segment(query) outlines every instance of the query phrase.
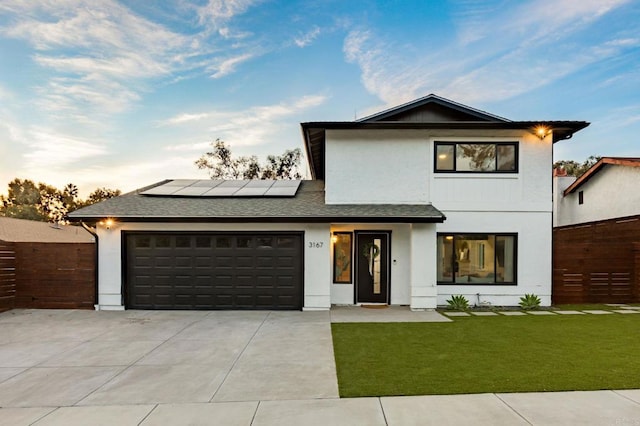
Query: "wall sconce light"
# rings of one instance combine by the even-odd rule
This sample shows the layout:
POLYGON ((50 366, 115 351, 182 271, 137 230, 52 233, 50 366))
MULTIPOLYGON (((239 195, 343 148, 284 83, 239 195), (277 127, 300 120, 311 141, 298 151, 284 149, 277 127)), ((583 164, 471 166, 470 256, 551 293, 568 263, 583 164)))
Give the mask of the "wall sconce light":
POLYGON ((108 231, 114 224, 114 223, 113 219, 106 219, 97 223, 100 225, 104 226, 108 231))
POLYGON ((336 244, 338 240, 338 239, 337 235, 333 234, 332 233, 331 240, 333 244, 336 244))
POLYGON ((538 125, 532 129, 532 133, 537 136, 540 140, 544 140, 546 137, 552 133, 552 129, 550 127, 543 125, 538 125))

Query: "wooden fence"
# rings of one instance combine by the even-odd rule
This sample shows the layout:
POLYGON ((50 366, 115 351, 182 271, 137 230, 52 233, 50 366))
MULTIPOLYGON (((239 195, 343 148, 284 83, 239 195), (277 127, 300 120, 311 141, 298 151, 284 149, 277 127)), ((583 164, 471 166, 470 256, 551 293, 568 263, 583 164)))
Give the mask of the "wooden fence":
POLYGON ((15 299, 15 308, 80 308, 93 309, 95 294, 95 244, 89 243, 15 243, 16 274, 15 299))
POLYGON ((565 226, 553 229, 553 282, 552 299, 554 304, 567 303, 623 303, 640 302, 640 215, 628 218, 614 219, 586 224, 565 226))
POLYGON ((16 283, 15 258, 14 243, 10 242, 0 241, 0 312, 14 308, 16 283))

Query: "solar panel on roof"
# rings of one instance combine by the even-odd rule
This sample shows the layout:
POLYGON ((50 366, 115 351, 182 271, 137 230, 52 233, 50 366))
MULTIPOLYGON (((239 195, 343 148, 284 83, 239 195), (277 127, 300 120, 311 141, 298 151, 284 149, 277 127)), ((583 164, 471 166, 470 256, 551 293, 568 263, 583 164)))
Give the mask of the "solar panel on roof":
POLYGON ((215 187, 219 185, 224 181, 220 180, 217 180, 210 179, 206 180, 200 180, 196 181, 193 185, 190 186, 206 187, 210 188, 215 187))
POLYGON ((290 197, 294 197, 302 181, 296 180, 198 180, 176 179, 142 192, 143 195, 186 197, 290 197))
POLYGON ((300 184, 301 180, 277 180, 273 182, 273 187, 295 187, 297 188, 300 184))
POLYGON ((248 180, 227 180, 222 182, 219 186, 222 187, 233 187, 238 188, 243 187, 251 181, 248 180))
POLYGON ((262 196, 266 193, 269 188, 263 187, 257 187, 253 188, 245 187, 240 189, 232 195, 235 197, 246 196, 262 196))
POLYGON ((291 181, 276 181, 272 187, 270 187, 264 195, 268 197, 271 196, 285 196, 292 197, 296 194, 300 184, 302 182, 298 180, 293 180, 291 181), (277 185, 280 182, 290 182, 286 185, 281 184, 277 185))
POLYGON ((214 196, 212 197, 219 196, 231 196, 236 192, 237 192, 239 188, 237 187, 226 187, 222 185, 220 185, 213 188, 203 194, 202 196, 207 197, 214 196))
POLYGON ((173 186, 162 185, 155 187, 145 191, 140 194, 147 195, 170 195, 182 188, 183 187, 177 186, 173 186))
POLYGON ((165 184, 165 185, 176 186, 188 186, 193 184, 199 180, 189 179, 175 179, 171 181, 165 184))
POLYGON ((194 186, 188 186, 186 187, 180 188, 180 189, 172 194, 170 195, 177 196, 199 196, 203 194, 211 189, 210 187, 194 186))
POLYGON ((270 180, 250 180, 245 187, 246 188, 266 188, 271 187, 274 183, 276 181, 270 180))

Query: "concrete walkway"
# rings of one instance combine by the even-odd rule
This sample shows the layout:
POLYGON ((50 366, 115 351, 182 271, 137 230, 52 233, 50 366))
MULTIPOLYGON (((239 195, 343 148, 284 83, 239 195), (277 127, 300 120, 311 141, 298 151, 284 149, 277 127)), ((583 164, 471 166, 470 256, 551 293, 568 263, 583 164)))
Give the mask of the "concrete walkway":
MULTIPOLYGON (((485 425, 508 424, 593 424, 640 425, 640 390, 582 392, 460 395, 339 399, 329 320, 352 320, 358 311, 347 308, 328 312, 192 312, 130 311, 119 312, 15 310, 0 315, 0 425, 300 425, 355 425, 468 424, 485 425)), ((406 309, 361 310, 364 314, 400 320, 421 316, 406 309)), ((429 318, 440 321, 439 314, 431 312, 429 318)))

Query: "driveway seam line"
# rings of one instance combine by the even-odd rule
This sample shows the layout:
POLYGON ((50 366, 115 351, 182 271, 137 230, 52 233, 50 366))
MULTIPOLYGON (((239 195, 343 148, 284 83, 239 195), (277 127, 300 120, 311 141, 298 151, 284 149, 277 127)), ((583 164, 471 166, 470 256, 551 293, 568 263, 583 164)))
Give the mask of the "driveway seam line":
POLYGON ((271 312, 267 312, 267 314, 262 321, 241 351, 233 362, 220 384, 209 400, 209 402, 213 402, 213 400, 226 381, 231 372, 252 341, 271 314, 271 312))
MULTIPOLYGON (((611 392, 637 405, 640 405, 640 402, 639 402, 624 395, 617 392, 621 389, 617 389, 619 390, 611 390, 611 392)), ((622 390, 624 390, 623 388, 622 390)))
POLYGON ((504 400, 496 393, 493 393, 494 396, 511 410, 518 416, 524 420, 527 424, 532 425, 534 424, 531 422, 525 417, 504 400))
POLYGON ((153 408, 148 412, 138 424, 138 426, 142 425, 147 418, 156 410, 159 405, 160 404, 155 404, 153 408))
POLYGON ((385 425, 389 425, 384 408, 383 404, 382 403, 382 398, 377 396, 378 402, 382 412, 385 425))
POLYGON ((257 413, 258 410, 260 406, 261 402, 259 399, 257 402, 257 404, 253 414, 250 424, 250 426, 252 426, 255 420, 257 413))

